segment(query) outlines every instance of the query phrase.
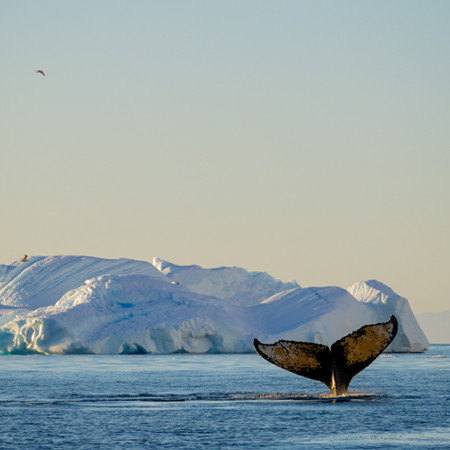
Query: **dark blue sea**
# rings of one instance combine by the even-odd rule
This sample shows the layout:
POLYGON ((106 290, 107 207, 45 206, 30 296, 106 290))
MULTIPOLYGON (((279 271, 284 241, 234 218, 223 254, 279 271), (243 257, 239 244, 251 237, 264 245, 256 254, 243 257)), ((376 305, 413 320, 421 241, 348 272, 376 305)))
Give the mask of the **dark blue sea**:
POLYGON ((326 386, 275 367, 255 354, 235 355, 136 355, 100 356, 96 355, 44 356, 21 356, 5 355, 0 357, 0 449, 34 449, 73 448, 81 449, 180 448, 269 448, 348 449, 361 448, 450 448, 450 346, 433 345, 425 354, 384 354, 352 380, 349 396, 336 398, 329 395, 326 386))

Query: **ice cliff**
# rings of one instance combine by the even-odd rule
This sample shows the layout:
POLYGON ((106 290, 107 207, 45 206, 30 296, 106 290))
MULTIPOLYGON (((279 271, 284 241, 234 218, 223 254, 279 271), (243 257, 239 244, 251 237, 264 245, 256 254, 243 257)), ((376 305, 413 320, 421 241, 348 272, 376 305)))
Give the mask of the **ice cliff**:
POLYGON ((387 351, 408 352, 420 352, 427 348, 429 344, 425 335, 418 323, 411 309, 407 300, 394 292, 391 288, 376 280, 370 280, 365 282, 358 282, 349 287, 348 290, 356 299, 364 303, 376 312, 384 312, 387 314, 394 314, 397 318, 401 318, 397 335, 394 342, 388 347, 387 351))
POLYGON ((301 340, 331 345, 334 341, 365 324, 386 321, 394 313, 400 322, 400 332, 388 350, 395 352, 420 352, 428 349, 428 341, 417 323, 406 299, 399 296, 386 286, 372 281, 357 283, 347 290, 336 287, 312 287, 302 288, 295 282, 284 283, 265 273, 248 271, 237 267, 206 269, 196 266, 180 266, 155 258, 153 263, 123 259, 112 260, 82 256, 59 256, 43 257, 35 256, 24 262, 18 261, 10 265, 0 265, 0 353, 98 353, 115 354, 119 353, 226 352, 253 352, 252 342, 255 337, 267 342, 283 339, 301 340))

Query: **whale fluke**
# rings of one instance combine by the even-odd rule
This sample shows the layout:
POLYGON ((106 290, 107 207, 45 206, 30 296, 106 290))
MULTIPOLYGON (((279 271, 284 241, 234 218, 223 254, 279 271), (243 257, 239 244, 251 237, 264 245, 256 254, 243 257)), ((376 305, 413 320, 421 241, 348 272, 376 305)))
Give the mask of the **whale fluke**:
POLYGON ((369 325, 364 326, 335 342, 330 348, 321 344, 281 340, 273 344, 264 344, 254 338, 254 345, 258 354, 268 361, 286 370, 311 379, 324 382, 334 395, 346 395, 350 382, 354 376, 370 364, 383 352, 396 336, 398 329, 398 323, 396 318, 393 314, 388 322, 369 325))

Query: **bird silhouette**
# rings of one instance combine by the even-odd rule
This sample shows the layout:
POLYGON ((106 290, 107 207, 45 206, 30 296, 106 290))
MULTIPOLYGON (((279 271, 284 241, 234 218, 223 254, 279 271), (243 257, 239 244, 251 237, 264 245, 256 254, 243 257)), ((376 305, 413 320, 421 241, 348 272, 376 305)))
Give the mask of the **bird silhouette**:
POLYGON ((36 70, 36 73, 40 73, 41 74, 45 77, 46 76, 44 72, 41 70, 36 70))

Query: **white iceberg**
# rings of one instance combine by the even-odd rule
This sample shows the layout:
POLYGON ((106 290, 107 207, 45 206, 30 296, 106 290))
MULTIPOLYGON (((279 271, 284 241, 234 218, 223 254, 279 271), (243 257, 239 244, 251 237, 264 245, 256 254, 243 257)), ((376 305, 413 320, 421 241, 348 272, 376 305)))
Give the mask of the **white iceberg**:
POLYGON ((153 264, 125 259, 111 260, 81 256, 54 256, 50 257, 32 257, 26 262, 17 262, 9 266, 0 266, 0 329, 0 353, 74 353, 87 352, 108 354, 129 353, 168 353, 179 352, 202 353, 230 353, 253 352, 253 338, 268 342, 283 339, 299 340, 329 344, 368 323, 385 322, 393 313, 397 316, 402 332, 391 345, 390 351, 424 351, 429 344, 417 324, 406 300, 387 291, 388 287, 370 290, 362 284, 347 291, 337 287, 316 287, 302 288, 295 282, 284 283, 264 273, 250 272, 238 267, 210 269, 204 269, 198 266, 178 266, 156 258, 153 264))
POLYGON ((400 352, 422 352, 428 349, 429 343, 425 335, 415 317, 409 305, 408 300, 395 293, 392 289, 380 282, 375 280, 357 282, 347 289, 356 299, 366 304, 373 310, 381 314, 393 314, 399 319, 399 327, 397 335, 395 339, 387 349, 387 351, 400 352))
POLYGON ((2 305, 32 309, 55 304, 61 296, 70 290, 79 287, 85 280, 105 274, 117 275, 132 274, 140 274, 149 276, 156 279, 166 279, 151 263, 127 259, 105 259, 86 256, 37 256, 31 257, 25 262, 17 261, 10 266, 0 265, 0 300, 2 305))
POLYGON ((272 277, 269 274, 261 272, 249 272, 243 268, 235 267, 222 267, 210 269, 205 269, 197 265, 183 266, 176 265, 155 257, 152 264, 170 279, 174 283, 180 284, 187 288, 191 291, 200 294, 217 297, 231 303, 243 306, 249 306, 257 304, 271 296, 279 292, 299 287, 298 283, 294 281, 285 283, 272 277))

